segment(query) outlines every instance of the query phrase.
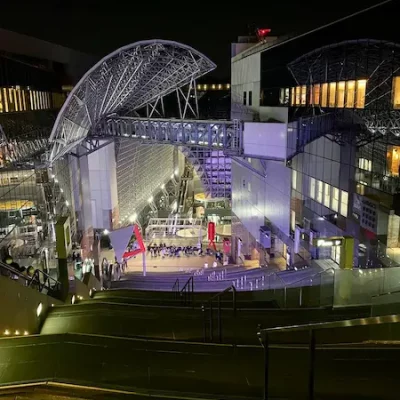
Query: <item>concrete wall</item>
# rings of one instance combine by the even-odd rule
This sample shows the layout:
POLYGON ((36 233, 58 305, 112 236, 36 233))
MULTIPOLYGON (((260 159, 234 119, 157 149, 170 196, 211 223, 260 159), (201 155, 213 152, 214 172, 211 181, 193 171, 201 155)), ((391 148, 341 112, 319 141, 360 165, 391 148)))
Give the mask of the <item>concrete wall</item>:
POLYGON ((2 304, 0 315, 0 337, 4 336, 5 331, 8 329, 11 335, 15 335, 17 329, 21 335, 25 331, 31 334, 38 333, 40 328, 41 321, 45 316, 49 307, 53 304, 58 305, 64 304, 62 302, 44 294, 39 293, 37 290, 24 286, 19 282, 4 276, 0 276, 0 304, 2 304), (37 317, 37 308, 41 302, 42 308, 41 315, 37 317))
POLYGON ((90 182, 90 195, 92 215, 93 228, 98 229, 112 229, 113 220, 113 215, 117 214, 118 200, 115 152, 114 141, 108 145, 96 151, 88 156, 88 162, 90 182))
POLYGON ((247 108, 257 112, 260 105, 260 84, 261 74, 260 70, 261 66, 260 57, 260 53, 258 53, 248 57, 234 61, 232 59, 231 70, 231 87, 232 103, 243 104, 243 92, 247 92, 247 108), (252 106, 248 106, 249 91, 252 91, 252 106))
POLYGON ((237 216, 252 236, 259 240, 259 231, 260 227, 265 225, 265 217, 269 219, 274 225, 287 235, 289 234, 290 199, 291 185, 291 170, 285 166, 283 162, 271 161, 266 161, 266 178, 257 173, 239 164, 233 160, 232 165, 232 210, 237 216))

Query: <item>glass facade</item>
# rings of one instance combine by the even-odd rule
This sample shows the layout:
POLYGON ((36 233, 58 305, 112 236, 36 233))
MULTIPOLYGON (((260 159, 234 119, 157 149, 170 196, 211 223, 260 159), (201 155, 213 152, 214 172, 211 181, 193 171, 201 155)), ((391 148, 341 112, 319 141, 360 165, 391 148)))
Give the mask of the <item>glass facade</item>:
MULTIPOLYGON (((325 83, 318 83, 308 86, 302 85, 304 86, 291 87, 290 92, 291 96, 289 101, 281 96, 280 104, 289 104, 293 106, 319 106, 329 108, 354 108, 363 109, 365 106, 365 100, 367 84, 367 79, 356 80, 325 83)), ((393 88, 400 87, 400 83, 396 83, 393 88)), ((396 96, 400 99, 400 93, 396 96)), ((281 89, 284 90, 290 91, 287 89, 281 89)))
POLYGON ((0 113, 30 111, 52 109, 57 109, 61 107, 65 100, 66 96, 62 93, 55 93, 33 90, 28 88, 24 89, 19 87, 13 88, 0 88, 0 113))

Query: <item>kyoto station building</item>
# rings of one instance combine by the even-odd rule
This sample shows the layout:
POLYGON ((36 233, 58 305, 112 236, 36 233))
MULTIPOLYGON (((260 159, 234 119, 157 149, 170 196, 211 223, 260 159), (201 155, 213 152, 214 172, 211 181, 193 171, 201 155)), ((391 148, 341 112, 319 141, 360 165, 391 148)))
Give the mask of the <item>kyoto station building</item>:
MULTIPOLYGON (((124 400, 128 399, 211 400, 333 399, 394 400, 399 399, 400 323, 400 32, 397 25, 399 2, 384 0, 350 15, 353 6, 307 9, 307 17, 293 15, 301 32, 292 36, 263 27, 231 44, 230 77, 216 79, 220 72, 211 56, 190 45, 196 36, 184 29, 185 43, 150 37, 140 26, 162 31, 149 10, 144 26, 129 15, 126 31, 115 4, 102 25, 97 8, 77 13, 80 19, 93 13, 95 33, 87 20, 80 26, 62 25, 72 43, 81 40, 80 32, 87 32, 87 43, 101 41, 102 34, 111 44, 113 24, 126 35, 124 45, 97 57, 0 28, 0 333, 0 400, 124 400)), ((226 21, 209 18, 202 40, 226 21)), ((223 40, 215 36, 215 48, 223 54, 223 40)), ((66 7, 55 21, 68 20, 66 7)), ((231 30, 226 37, 240 32, 229 20, 231 30)), ((283 15, 286 26, 291 25, 289 11, 283 15)))
POLYGON ((388 41, 385 32, 371 32, 367 27, 370 16, 366 13, 352 18, 358 28, 349 32, 348 21, 343 21, 295 40, 266 36, 261 43, 250 45, 244 40, 233 47, 232 70, 232 118, 242 118, 244 122, 244 152, 246 156, 232 162, 232 201, 233 235, 239 238, 241 248, 247 255, 264 253, 263 257, 283 256, 289 269, 309 263, 335 267, 346 265, 363 268, 372 268, 398 265, 400 261, 399 236, 399 150, 400 49, 399 44, 388 41), (247 144, 248 133, 254 139, 247 144))

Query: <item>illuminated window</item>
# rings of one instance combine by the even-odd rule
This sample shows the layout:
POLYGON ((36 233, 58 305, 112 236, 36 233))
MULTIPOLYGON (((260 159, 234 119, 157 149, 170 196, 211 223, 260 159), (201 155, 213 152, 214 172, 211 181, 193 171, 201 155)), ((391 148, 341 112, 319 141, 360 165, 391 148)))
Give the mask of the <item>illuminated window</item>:
POLYGON ((301 87, 296 87, 295 101, 295 105, 300 105, 301 103, 301 87))
POLYGON ((359 158, 358 162, 359 166, 359 168, 368 171, 372 171, 372 161, 364 158, 359 158))
POLYGON ((11 112, 15 111, 15 107, 14 96, 13 89, 8 89, 8 107, 10 112, 11 112))
POLYGON ((230 89, 230 84, 228 84, 226 85, 227 89, 230 89))
POLYGON ((3 101, 4 111, 7 112, 9 111, 8 104, 8 96, 7 89, 3 88, 3 101))
POLYGON ((324 205, 329 208, 330 206, 330 202, 331 196, 330 185, 326 183, 324 185, 324 205))
POLYGON ((30 106, 30 110, 34 110, 34 107, 33 94, 31 90, 29 90, 30 106))
POLYGON ((336 82, 331 82, 329 85, 329 107, 331 108, 335 108, 336 106, 336 82))
POLYGON ((295 89, 293 86, 291 89, 290 104, 292 106, 296 105, 295 104, 295 89))
POLYGON ((317 181, 317 193, 316 198, 317 202, 322 203, 323 197, 323 182, 321 181, 317 181))
POLYGON ((19 87, 17 87, 16 92, 18 100, 19 111, 23 111, 23 107, 22 96, 21 91, 19 87))
POLYGON ((17 97, 16 89, 11 89, 12 91, 13 100, 14 104, 14 109, 15 111, 19 111, 20 109, 19 110, 19 105, 17 97))
POLYGON ((248 103, 250 107, 251 105, 252 107, 252 91, 249 91, 248 103))
POLYGON ((319 105, 320 103, 320 94, 321 88, 320 84, 317 84, 313 86, 313 104, 315 105, 319 105))
POLYGON ((0 91, 0 113, 4 112, 2 99, 1 90, 0 91))
POLYGON ((321 106, 323 107, 327 107, 328 97, 328 85, 329 84, 325 83, 323 85, 322 83, 321 98, 321 106))
POLYGON ((344 107, 345 99, 345 95, 346 83, 343 81, 337 83, 337 107, 342 108, 344 107))
POLYGON ((292 170, 292 188, 295 189, 297 188, 297 171, 293 169, 292 170))
POLYGON ((288 105, 289 104, 290 94, 290 89, 288 88, 282 88, 280 91, 280 104, 284 105, 288 105))
POLYGON ((296 216, 295 211, 291 210, 291 228, 292 232, 294 232, 296 227, 296 216))
POLYGON ((21 90, 21 94, 22 102, 23 110, 26 111, 27 109, 26 96, 26 92, 25 90, 21 90))
POLYGON ((212 86, 213 91, 214 90, 216 89, 216 85, 214 83, 212 86))
POLYGON ((219 90, 223 89, 222 88, 222 84, 219 84, 218 87, 219 90))
POLYGON ((347 82, 346 93, 346 108, 354 108, 355 102, 355 81, 349 81, 347 82))
POLYGON ((345 217, 347 217, 348 213, 348 193, 344 191, 341 191, 341 198, 340 213, 345 217))
POLYGON ((310 178, 310 194, 309 192, 310 198, 315 199, 316 180, 314 178, 310 178))
POLYGON ((306 105, 307 97, 307 86, 302 86, 301 89, 301 105, 306 105))
POLYGON ((204 84, 203 89, 206 90, 207 90, 207 84, 204 84))
POLYGON ((307 104, 309 105, 313 105, 313 86, 309 86, 308 89, 308 100, 307 104))
POLYGON ((333 187, 332 190, 332 202, 331 209, 336 212, 340 211, 339 210, 339 198, 340 192, 338 188, 333 187))
POLYGON ((356 105, 356 108, 364 108, 365 104, 366 85, 367 81, 365 80, 358 80, 357 83, 356 105))
POLYGON ((394 108, 399 109, 400 107, 400 76, 395 76, 393 79, 393 92, 392 90, 393 96, 393 106, 394 108))

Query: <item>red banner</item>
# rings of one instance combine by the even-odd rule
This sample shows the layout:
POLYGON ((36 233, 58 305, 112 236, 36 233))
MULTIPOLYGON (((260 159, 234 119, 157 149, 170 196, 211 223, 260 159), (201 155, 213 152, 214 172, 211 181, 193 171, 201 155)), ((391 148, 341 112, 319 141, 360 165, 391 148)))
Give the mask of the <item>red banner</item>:
POLYGON ((208 235, 209 245, 207 245, 215 250, 216 250, 215 237, 215 233, 216 231, 214 222, 209 222, 208 225, 208 235))
POLYGON ((125 252, 122 257, 125 261, 126 260, 137 255, 145 252, 145 248, 139 227, 135 224, 133 228, 133 233, 128 243, 127 248, 125 252))

